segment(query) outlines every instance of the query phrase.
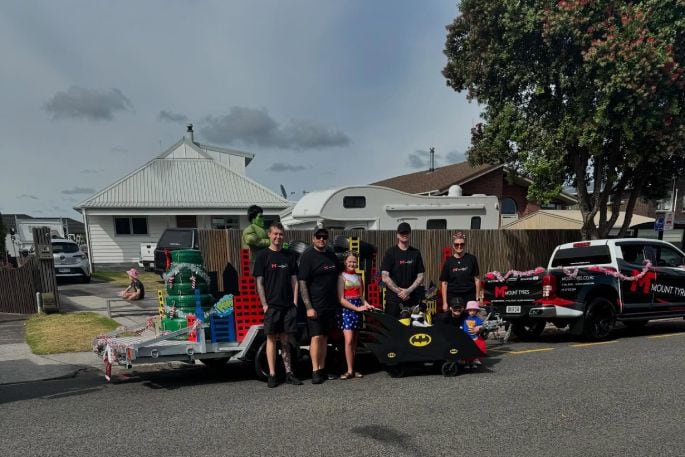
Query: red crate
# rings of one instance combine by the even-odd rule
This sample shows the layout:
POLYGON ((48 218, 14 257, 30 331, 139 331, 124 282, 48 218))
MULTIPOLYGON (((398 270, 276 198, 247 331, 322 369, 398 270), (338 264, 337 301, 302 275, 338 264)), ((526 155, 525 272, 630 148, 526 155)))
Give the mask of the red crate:
POLYGON ((249 249, 241 249, 240 254, 241 274, 244 276, 248 276, 251 274, 250 267, 250 253, 249 249))
POLYGON ((256 279, 251 276, 240 276, 239 279, 239 287, 240 295, 257 295, 256 284, 256 279))
POLYGON ((443 262, 452 255, 452 251, 450 247, 444 247, 442 251, 442 260, 443 262))
POLYGON ((237 341, 241 343, 252 325, 258 325, 263 323, 263 309, 258 297, 255 295, 242 295, 234 297, 234 314, 235 320, 237 341))

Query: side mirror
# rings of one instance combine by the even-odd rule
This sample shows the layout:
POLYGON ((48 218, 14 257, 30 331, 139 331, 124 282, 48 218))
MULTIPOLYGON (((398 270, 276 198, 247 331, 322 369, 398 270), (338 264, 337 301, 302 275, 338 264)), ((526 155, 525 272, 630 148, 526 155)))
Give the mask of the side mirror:
POLYGON ((16 234, 16 230, 15 227, 10 227, 9 232, 10 235, 14 236, 16 234))

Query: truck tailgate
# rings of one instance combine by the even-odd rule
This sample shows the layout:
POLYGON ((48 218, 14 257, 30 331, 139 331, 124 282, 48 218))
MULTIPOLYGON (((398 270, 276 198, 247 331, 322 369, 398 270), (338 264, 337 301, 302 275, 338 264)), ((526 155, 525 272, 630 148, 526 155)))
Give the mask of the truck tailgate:
POLYGON ((503 281, 496 279, 485 279, 484 292, 484 303, 487 305, 492 305, 495 312, 505 319, 510 318, 520 318, 528 315, 530 309, 537 306, 536 301, 542 297, 542 279, 543 273, 530 276, 511 277, 503 281))

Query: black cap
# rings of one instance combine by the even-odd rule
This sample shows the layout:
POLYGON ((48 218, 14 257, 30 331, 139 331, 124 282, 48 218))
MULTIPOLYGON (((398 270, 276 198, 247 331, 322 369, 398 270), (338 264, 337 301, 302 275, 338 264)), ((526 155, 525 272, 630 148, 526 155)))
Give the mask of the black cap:
POLYGON ((398 233, 407 232, 411 233, 411 228, 410 224, 406 222, 403 222, 398 225, 397 230, 398 233))
POLYGON ((313 235, 324 234, 328 235, 329 234, 327 229, 322 227, 315 227, 313 230, 313 235))

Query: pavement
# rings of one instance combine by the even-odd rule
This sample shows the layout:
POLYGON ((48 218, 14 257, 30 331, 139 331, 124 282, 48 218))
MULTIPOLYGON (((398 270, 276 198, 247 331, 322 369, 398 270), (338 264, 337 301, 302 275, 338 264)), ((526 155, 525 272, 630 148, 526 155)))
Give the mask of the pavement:
MULTIPOLYGON (((25 322, 31 315, 0 313, 0 385, 23 383, 73 377, 84 370, 102 370, 103 364, 97 355, 91 352, 83 352, 43 355, 34 355, 25 341, 25 322)), ((157 299, 155 295, 138 302, 127 302, 116 298, 121 286, 95 281, 89 284, 79 284, 65 283, 59 285, 61 308, 61 312, 72 312, 89 311, 108 316, 108 299, 110 303, 111 317, 123 326, 131 328, 145 324, 148 316, 157 314, 157 299)))

